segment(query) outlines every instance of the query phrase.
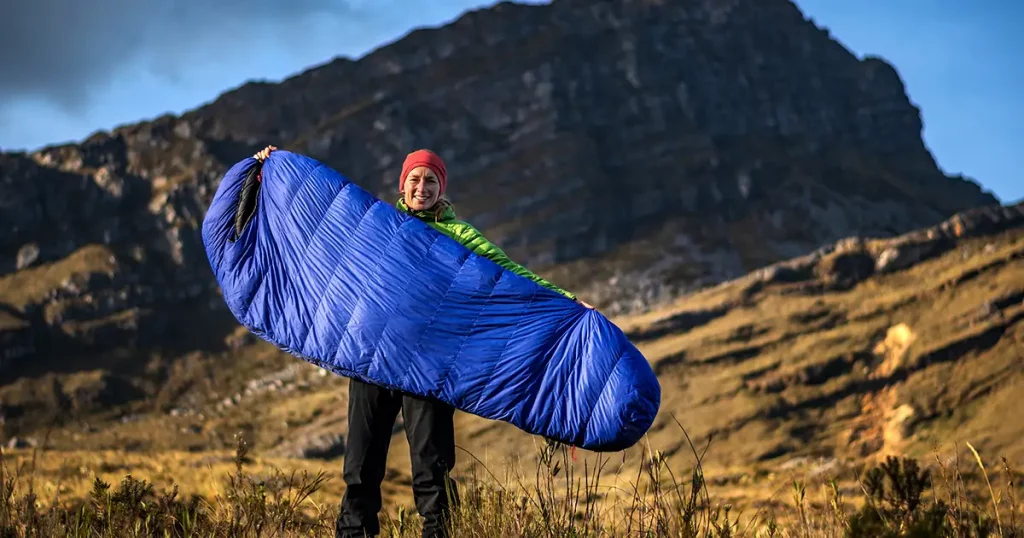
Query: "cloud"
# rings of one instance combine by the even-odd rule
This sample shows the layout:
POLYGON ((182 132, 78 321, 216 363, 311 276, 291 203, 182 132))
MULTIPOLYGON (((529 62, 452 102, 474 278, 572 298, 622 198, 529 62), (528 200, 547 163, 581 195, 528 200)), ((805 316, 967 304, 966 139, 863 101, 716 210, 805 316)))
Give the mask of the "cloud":
POLYGON ((329 17, 356 20, 364 15, 372 2, 353 0, 219 0, 31 0, 14 2, 4 8, 0 28, 0 109, 24 99, 53 104, 71 113, 86 107, 94 93, 110 82, 120 70, 145 65, 155 73, 173 80, 177 78, 185 64, 198 58, 211 62, 226 48, 238 47, 253 39, 279 39, 287 41, 301 41, 301 24, 313 17, 329 17))

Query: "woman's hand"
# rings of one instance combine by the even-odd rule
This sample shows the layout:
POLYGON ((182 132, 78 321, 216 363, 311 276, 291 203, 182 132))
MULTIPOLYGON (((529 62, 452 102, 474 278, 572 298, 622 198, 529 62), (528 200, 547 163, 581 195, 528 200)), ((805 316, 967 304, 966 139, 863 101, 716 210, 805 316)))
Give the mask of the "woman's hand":
POLYGON ((588 309, 594 310, 595 308, 591 305, 577 298, 576 302, 588 309))
POLYGON ((259 152, 252 156, 261 162, 266 160, 269 156, 271 152, 278 149, 276 146, 270 145, 265 148, 259 152))

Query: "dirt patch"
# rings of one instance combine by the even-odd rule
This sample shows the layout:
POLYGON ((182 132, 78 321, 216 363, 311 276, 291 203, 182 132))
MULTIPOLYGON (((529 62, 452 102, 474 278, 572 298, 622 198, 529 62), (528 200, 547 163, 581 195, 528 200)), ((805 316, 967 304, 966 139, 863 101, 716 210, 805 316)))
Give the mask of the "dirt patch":
POLYGON ((876 344, 873 351, 882 361, 872 374, 871 378, 878 378, 891 376, 902 364, 907 351, 916 338, 916 336, 907 324, 901 323, 887 329, 885 338, 876 344))
MULTIPOLYGON (((913 419, 916 415, 914 408, 907 404, 897 405, 898 396, 896 387, 888 384, 877 391, 860 395, 860 414, 854 420, 846 441, 863 457, 882 457, 887 454, 891 454, 909 434, 913 419)), ((910 346, 917 338, 913 330, 906 323, 899 323, 889 328, 884 337, 874 346, 873 351, 879 361, 867 378, 874 380, 883 380, 891 378, 904 364, 904 359, 910 346)))

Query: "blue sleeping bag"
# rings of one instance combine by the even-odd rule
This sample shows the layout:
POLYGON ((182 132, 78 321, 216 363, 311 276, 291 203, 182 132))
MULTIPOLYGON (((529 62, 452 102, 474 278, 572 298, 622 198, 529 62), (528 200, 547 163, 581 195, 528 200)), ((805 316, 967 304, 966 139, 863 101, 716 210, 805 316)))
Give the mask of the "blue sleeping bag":
POLYGON ((620 450, 634 445, 652 425, 660 404, 660 385, 649 364, 618 328, 601 314, 507 270, 374 196, 337 172, 311 158, 278 149, 262 164, 249 157, 227 171, 204 219, 202 233, 207 255, 230 312, 250 331, 287 352, 337 374, 392 389, 444 401, 465 412, 510 423, 527 432, 594 451, 620 450))

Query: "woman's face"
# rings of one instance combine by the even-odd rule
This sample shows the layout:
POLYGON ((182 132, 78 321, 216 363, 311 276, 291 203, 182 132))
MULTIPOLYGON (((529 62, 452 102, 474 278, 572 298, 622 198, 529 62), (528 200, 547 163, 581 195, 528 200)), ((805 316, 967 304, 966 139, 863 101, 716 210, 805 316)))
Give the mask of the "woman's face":
POLYGON ((429 167, 421 166, 411 170, 404 180, 402 190, 404 201, 410 209, 419 211, 431 209, 438 202, 440 191, 440 185, 436 175, 429 167))

